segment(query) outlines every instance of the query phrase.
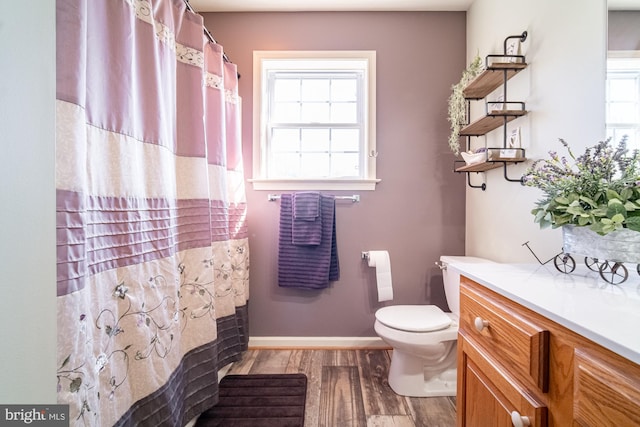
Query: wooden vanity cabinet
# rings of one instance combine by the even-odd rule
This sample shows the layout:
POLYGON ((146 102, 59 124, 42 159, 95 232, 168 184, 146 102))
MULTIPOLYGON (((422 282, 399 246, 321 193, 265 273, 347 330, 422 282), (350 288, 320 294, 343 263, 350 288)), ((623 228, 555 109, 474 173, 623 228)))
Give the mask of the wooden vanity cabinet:
POLYGON ((598 427, 640 426, 640 366, 610 351, 572 331, 462 276, 461 281, 461 311, 458 347, 457 427, 484 426, 512 426, 561 427, 573 426, 598 427))

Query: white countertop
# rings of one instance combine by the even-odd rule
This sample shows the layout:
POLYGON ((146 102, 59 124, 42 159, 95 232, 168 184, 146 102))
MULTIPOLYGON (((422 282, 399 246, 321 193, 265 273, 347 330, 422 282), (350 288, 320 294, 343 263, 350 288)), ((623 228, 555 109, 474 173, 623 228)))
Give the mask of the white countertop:
POLYGON ((562 325, 640 365, 640 279, 635 264, 625 264, 630 274, 626 281, 618 285, 609 284, 600 277, 599 273, 590 271, 580 260, 576 259, 577 269, 568 275, 557 271, 552 261, 544 265, 536 264, 454 264, 465 276, 510 299, 562 325))

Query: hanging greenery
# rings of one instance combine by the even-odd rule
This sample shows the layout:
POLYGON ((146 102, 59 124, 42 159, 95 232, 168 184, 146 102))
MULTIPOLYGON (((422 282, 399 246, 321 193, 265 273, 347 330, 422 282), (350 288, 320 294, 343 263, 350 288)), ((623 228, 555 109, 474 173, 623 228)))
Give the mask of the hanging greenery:
POLYGON ((483 70, 483 65, 481 57, 477 55, 465 71, 463 71, 461 79, 458 83, 452 86, 452 93, 449 98, 448 109, 448 121, 450 122, 451 132, 449 139, 449 147, 456 156, 460 154, 460 146, 459 142, 460 130, 467 124, 466 109, 466 100, 463 93, 468 84, 480 74, 483 70))

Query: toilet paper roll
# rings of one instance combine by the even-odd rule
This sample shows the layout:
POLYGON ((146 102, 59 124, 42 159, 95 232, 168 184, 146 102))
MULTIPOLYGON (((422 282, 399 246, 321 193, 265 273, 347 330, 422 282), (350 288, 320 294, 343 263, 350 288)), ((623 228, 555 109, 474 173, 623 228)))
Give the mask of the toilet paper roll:
POLYGON ((379 302, 392 300, 393 298, 392 278, 391 274, 390 259, 389 255, 387 251, 369 251, 368 266, 376 268, 376 277, 378 297, 379 302))

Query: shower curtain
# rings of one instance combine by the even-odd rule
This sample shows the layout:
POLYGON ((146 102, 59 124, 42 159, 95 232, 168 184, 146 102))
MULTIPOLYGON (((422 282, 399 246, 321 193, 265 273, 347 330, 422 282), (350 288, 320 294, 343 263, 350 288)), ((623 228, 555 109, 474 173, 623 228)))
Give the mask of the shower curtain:
POLYGON ((241 101, 238 96, 236 67, 224 60, 222 47, 205 38, 202 17, 187 10, 183 0, 57 0, 57 122, 56 163, 57 214, 58 403, 69 404, 71 425, 116 425, 181 426, 217 402, 217 371, 246 351, 249 263, 240 128, 241 101))

